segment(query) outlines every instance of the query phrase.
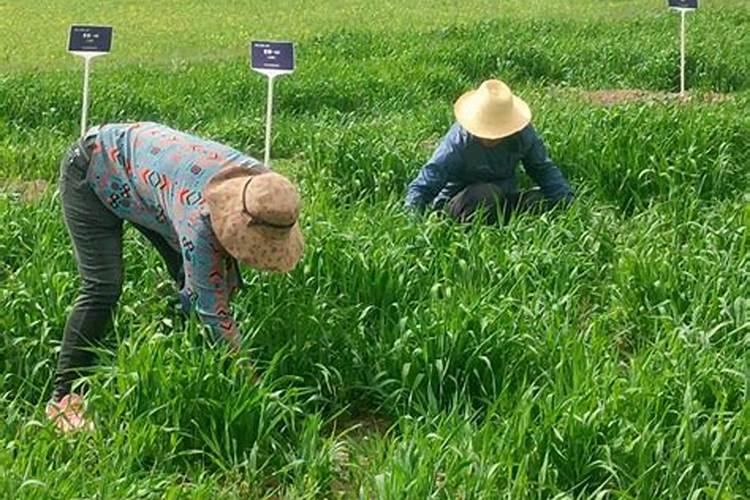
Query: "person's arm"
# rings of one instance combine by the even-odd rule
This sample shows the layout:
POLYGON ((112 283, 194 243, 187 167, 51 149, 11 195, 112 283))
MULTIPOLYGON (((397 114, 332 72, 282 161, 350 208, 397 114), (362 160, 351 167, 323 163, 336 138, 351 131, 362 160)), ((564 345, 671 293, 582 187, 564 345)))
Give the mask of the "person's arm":
POLYGON ((231 290, 223 255, 206 220, 199 219, 186 222, 180 235, 180 244, 182 250, 187 292, 201 321, 210 328, 215 337, 225 340, 233 350, 239 350, 241 338, 230 308, 229 301, 231 290))
POLYGON ((432 202, 447 183, 452 173, 462 165, 463 140, 458 125, 454 125, 438 146, 431 158, 423 167, 416 178, 408 186, 405 204, 407 208, 420 212, 424 211, 432 202))
POLYGON ((550 158, 546 148, 541 138, 530 124, 522 133, 522 140, 524 147, 524 154, 522 161, 525 170, 532 179, 540 187, 548 202, 548 207, 554 206, 561 202, 567 205, 574 200, 574 193, 561 171, 550 158))

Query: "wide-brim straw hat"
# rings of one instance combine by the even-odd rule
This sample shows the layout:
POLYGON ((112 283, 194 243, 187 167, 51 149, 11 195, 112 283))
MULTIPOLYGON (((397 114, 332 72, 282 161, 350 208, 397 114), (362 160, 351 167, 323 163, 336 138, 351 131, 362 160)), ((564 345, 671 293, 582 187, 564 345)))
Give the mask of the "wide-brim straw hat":
POLYGON ((460 125, 470 133, 476 137, 487 139, 500 139, 511 135, 521 130, 531 122, 531 112, 528 104, 512 93, 510 88, 503 82, 499 80, 487 80, 477 89, 465 93, 455 102, 454 109, 455 116, 460 125))
POLYGON ((290 272, 303 255, 304 241, 298 222, 300 212, 300 198, 297 188, 285 177, 275 172, 253 173, 250 169, 232 166, 222 169, 209 180, 204 193, 207 203, 212 229, 223 248, 236 259, 256 269, 275 272, 290 272))

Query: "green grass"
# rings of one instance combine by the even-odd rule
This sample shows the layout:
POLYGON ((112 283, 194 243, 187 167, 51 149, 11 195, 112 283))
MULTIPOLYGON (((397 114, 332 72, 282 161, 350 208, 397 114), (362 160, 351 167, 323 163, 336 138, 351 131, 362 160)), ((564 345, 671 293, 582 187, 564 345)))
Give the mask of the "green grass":
MULTIPOLYGON (((126 234, 126 284, 111 340, 90 383, 96 433, 58 438, 43 418, 61 333, 79 281, 54 191, 34 203, 0 192, 0 496, 10 498, 261 498, 747 498, 750 490, 750 169, 750 37, 746 2, 711 2, 692 16, 688 82, 695 93, 722 92, 730 98, 719 103, 639 102, 606 107, 589 103, 581 91, 612 88, 676 90, 676 20, 659 2, 474 2, 427 4, 343 2, 325 7, 283 1, 261 15, 256 2, 185 3, 165 21, 127 3, 96 3, 89 19, 117 24, 116 52, 94 65, 92 122, 150 118, 221 140, 259 156, 262 150, 264 81, 248 71, 244 45, 254 35, 297 39, 300 70, 279 81, 274 149, 277 167, 299 181, 305 197, 306 258, 290 276, 268 276, 245 271, 248 287, 233 303, 250 355, 263 369, 259 385, 207 344, 197 321, 183 321, 170 310, 162 291, 169 280, 155 252, 132 231, 126 234), (415 221, 400 209, 406 185, 451 122, 451 103, 459 93, 492 75, 507 79, 532 105, 536 122, 556 159, 576 187, 580 198, 569 212, 518 218, 504 228, 460 228, 437 218, 415 221)), ((0 180, 56 179, 58 158, 77 133, 81 63, 63 52, 65 26, 85 9, 54 1, 38 6, 0 1, 0 31, 19 44, 0 48, 5 73, 0 77, 0 180), (62 42, 33 29, 27 38, 17 35, 41 21, 62 31, 62 42)))
MULTIPOLYGON (((657 0, 577 0, 570 2, 554 2, 550 0, 472 0, 468 2, 453 0, 382 1, 348 0, 327 1, 324 6, 310 0, 278 0, 270 4, 253 0, 214 0, 210 2, 175 2, 168 0, 156 0, 146 3, 103 1, 70 2, 65 0, 49 0, 42 3, 19 0, 3 0, 0 4, 0 31, 6 43, 0 44, 0 63, 5 70, 68 68, 73 66, 73 57, 64 53, 69 25, 76 23, 107 24, 115 26, 114 54, 105 64, 131 63, 141 65, 166 64, 175 60, 213 60, 245 56, 249 39, 308 39, 339 27, 378 32, 410 32, 416 29, 431 29, 500 18, 513 19, 516 33, 531 19, 601 20, 616 19, 626 22, 665 14, 664 2, 657 0)), ((696 22, 728 9, 748 14, 750 7, 744 0, 704 0, 696 22)))

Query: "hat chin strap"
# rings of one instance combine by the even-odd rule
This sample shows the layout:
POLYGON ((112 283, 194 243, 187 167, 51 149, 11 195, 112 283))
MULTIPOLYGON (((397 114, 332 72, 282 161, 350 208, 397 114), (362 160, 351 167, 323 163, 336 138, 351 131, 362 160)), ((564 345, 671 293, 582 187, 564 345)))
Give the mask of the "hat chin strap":
POLYGON ((268 222, 254 216, 248 212, 245 213, 251 217, 247 225, 248 227, 253 226, 262 226, 277 229, 289 230, 295 226, 296 222, 289 224, 276 224, 268 222))
POLYGON ((296 223, 296 221, 289 224, 277 224, 265 221, 263 219, 252 214, 247 207, 246 202, 246 195, 247 189, 254 177, 250 175, 243 188, 242 200, 243 202, 243 213, 251 217, 247 224, 248 227, 256 225, 278 229, 290 230, 296 223))

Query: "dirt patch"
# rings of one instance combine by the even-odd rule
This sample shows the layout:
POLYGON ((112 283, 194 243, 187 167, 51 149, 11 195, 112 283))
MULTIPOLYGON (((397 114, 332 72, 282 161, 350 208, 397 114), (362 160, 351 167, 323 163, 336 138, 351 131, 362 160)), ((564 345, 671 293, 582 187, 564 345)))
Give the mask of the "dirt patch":
POLYGON ((714 104, 729 101, 733 98, 730 95, 718 93, 687 93, 682 96, 678 93, 674 93, 662 92, 638 89, 617 89, 609 90, 581 91, 582 95, 592 103, 605 106, 611 106, 626 103, 645 103, 692 102, 714 104))
POLYGON ((381 436, 385 435, 392 426, 394 422, 383 417, 375 415, 358 415, 338 418, 333 424, 336 430, 345 434, 349 439, 358 440, 366 439, 374 435, 381 436))
POLYGON ((37 201, 46 193, 50 186, 48 181, 41 179, 34 179, 36 180, 26 181, 0 180, 0 193, 8 194, 18 198, 25 202, 33 202, 37 201))
POLYGON ((356 498, 359 487, 358 479, 352 471, 352 466, 367 468, 372 458, 362 454, 362 449, 367 449, 366 444, 370 439, 386 437, 394 425, 394 421, 385 417, 373 414, 357 414, 353 415, 340 416, 331 423, 332 431, 339 436, 333 452, 334 467, 335 471, 331 486, 334 498, 356 498))

